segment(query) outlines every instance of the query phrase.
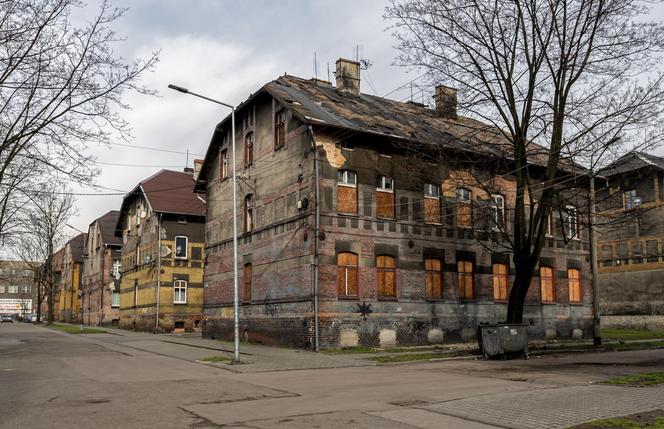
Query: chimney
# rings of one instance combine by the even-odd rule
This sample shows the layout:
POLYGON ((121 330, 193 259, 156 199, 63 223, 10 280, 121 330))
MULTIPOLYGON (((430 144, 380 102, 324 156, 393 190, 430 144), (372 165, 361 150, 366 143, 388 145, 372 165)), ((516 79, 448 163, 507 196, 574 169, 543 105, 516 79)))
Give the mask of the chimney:
POLYGON ((204 160, 200 159, 194 159, 194 163, 193 180, 196 181, 200 173, 204 160))
POLYGON ((341 94, 359 96, 360 94, 360 63, 356 61, 341 58, 336 61, 336 71, 335 73, 337 89, 341 94))
POLYGON ((436 110, 441 117, 450 118, 457 118, 457 89, 438 84, 435 88, 435 94, 433 98, 435 99, 435 106, 436 110))

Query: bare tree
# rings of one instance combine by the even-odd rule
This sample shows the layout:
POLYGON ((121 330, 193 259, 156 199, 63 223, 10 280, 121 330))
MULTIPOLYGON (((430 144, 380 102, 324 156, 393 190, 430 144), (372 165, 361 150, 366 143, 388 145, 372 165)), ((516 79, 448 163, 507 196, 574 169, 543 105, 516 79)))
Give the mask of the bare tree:
POLYGON ((126 10, 114 8, 106 1, 102 2, 96 15, 84 25, 77 25, 71 15, 78 12, 88 13, 84 3, 78 0, 2 0, 0 4, 0 234, 5 233, 12 225, 18 198, 34 189, 24 180, 34 174, 37 167, 42 176, 59 173, 78 183, 88 183, 97 173, 93 160, 85 151, 90 144, 107 144, 112 137, 128 138, 130 129, 120 112, 128 107, 120 98, 127 89, 147 94, 152 92, 139 85, 140 77, 156 63, 158 55, 154 54, 147 59, 128 62, 114 52, 113 47, 121 40, 111 28, 126 10))
POLYGON ((544 245, 549 215, 557 207, 562 188, 581 175, 589 177, 603 164, 613 160, 628 141, 643 147, 662 143, 662 75, 658 72, 664 46, 663 25, 644 21, 650 2, 631 0, 522 0, 500 1, 454 0, 394 0, 386 10, 386 18, 393 20, 400 50, 399 63, 426 69, 432 81, 458 87, 461 95, 460 109, 492 126, 509 148, 505 161, 516 180, 514 208, 512 213, 513 233, 503 235, 513 255, 515 274, 508 305, 507 322, 521 323, 526 295, 544 245), (575 172, 571 158, 582 164, 589 170, 575 172), (530 196, 535 195, 538 203, 531 206, 530 196))
POLYGON ((55 274, 54 258, 56 251, 66 243, 68 237, 65 233, 66 225, 71 216, 75 214, 74 197, 66 186, 52 181, 30 197, 27 204, 23 206, 20 225, 16 234, 12 234, 12 247, 17 257, 26 263, 34 273, 36 290, 37 319, 39 323, 42 317, 41 310, 42 303, 46 300, 48 307, 48 320, 50 324, 54 319, 54 306, 59 280, 55 274))

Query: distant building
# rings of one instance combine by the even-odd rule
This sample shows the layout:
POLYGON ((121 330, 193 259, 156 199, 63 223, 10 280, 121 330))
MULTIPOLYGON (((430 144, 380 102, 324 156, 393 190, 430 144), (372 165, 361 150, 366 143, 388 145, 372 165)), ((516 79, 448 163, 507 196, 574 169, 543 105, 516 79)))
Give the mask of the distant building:
POLYGON ((601 213, 600 224, 602 231, 599 237, 600 307, 603 316, 664 316, 664 158, 634 151, 625 155, 601 172, 607 179, 607 186, 597 191, 598 209, 601 213))
POLYGON ((83 323, 90 325, 98 325, 119 324, 120 300, 120 280, 122 239, 115 236, 115 230, 119 217, 120 211, 110 211, 94 221, 89 225, 85 247, 85 256, 83 268, 81 303, 82 307, 83 323))
POLYGON ((8 314, 22 316, 36 312, 36 293, 34 272, 31 264, 20 261, 6 260, 0 260, 0 314, 8 314))
POLYGON ((115 232, 118 237, 122 237, 120 299, 120 327, 153 332, 156 328, 158 315, 159 332, 169 332, 178 329, 190 331, 198 328, 202 319, 203 295, 205 202, 193 192, 194 181, 192 173, 163 170, 140 182, 124 199, 115 232))
POLYGON ((82 314, 81 301, 81 287, 83 271, 84 253, 86 234, 79 234, 64 245, 62 256, 62 270, 60 274, 59 298, 59 320, 70 323, 80 323, 82 314))
MULTIPOLYGON (((321 348, 361 345, 378 346, 422 344, 472 339, 480 322, 504 322, 514 267, 499 230, 514 231, 509 213, 515 205, 516 183, 509 148, 500 131, 489 125, 457 114, 457 90, 436 86, 434 110, 414 102, 402 102, 360 93, 360 63, 343 59, 337 60, 336 87, 327 82, 284 75, 258 89, 236 109, 236 165, 239 171, 238 190, 240 328, 244 339, 300 347, 313 347, 317 315, 321 348)), ((551 217, 542 255, 526 300, 524 320, 532 336, 563 337, 592 336, 592 291, 589 277, 588 244, 581 207, 588 193, 581 187, 577 201, 571 199, 551 217)), ((233 334, 233 271, 231 122, 229 116, 216 127, 195 187, 207 196, 205 337, 230 338, 233 334)), ((531 144, 531 175, 543 171, 548 155, 546 149, 531 144)))

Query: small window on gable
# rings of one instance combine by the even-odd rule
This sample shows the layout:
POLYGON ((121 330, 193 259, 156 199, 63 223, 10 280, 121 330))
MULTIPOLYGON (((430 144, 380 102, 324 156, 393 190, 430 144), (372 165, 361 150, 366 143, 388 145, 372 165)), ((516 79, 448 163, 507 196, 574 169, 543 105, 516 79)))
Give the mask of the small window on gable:
POLYGON ((275 142, 274 144, 276 150, 284 146, 285 142, 286 130, 286 112, 283 108, 275 113, 274 127, 275 131, 275 142))
POLYGON ((341 213, 352 214, 357 214, 357 177, 355 172, 348 170, 338 170, 337 193, 337 211, 341 213))
POLYGON ((250 132, 246 135, 245 140, 244 163, 245 167, 249 167, 253 164, 254 154, 254 132, 250 132))
POLYGON ((187 304, 187 280, 174 280, 173 285, 173 304, 187 304))
POLYGON ((175 236, 175 259, 187 259, 188 255, 188 237, 184 236, 175 236))

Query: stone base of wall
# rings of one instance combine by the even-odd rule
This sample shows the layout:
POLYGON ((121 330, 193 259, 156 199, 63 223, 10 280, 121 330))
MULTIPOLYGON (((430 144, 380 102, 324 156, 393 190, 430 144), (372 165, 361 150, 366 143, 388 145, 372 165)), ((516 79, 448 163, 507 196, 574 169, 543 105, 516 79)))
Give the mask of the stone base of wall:
POLYGON ((621 316, 601 316, 601 326, 604 328, 618 328, 633 329, 656 330, 660 330, 664 331, 664 316, 660 315, 647 315, 643 316, 629 315, 625 315, 621 316))
MULTIPOLYGON (((471 319, 463 321, 457 319, 426 317, 370 317, 366 319, 352 315, 346 317, 320 317, 319 322, 319 344, 321 349, 330 349, 355 346, 378 347, 408 346, 475 341, 478 321, 471 319)), ((240 340, 272 345, 312 349, 314 340, 313 317, 283 317, 277 316, 272 318, 260 317, 240 318, 240 340)), ((531 318, 528 331, 530 338, 592 338, 592 319, 584 317, 575 319, 531 318)), ((233 338, 233 319, 225 317, 208 317, 203 324, 203 337, 208 338, 229 340, 233 338)), ((480 322, 496 322, 493 320, 480 320, 480 322)))
MULTIPOLYGON (((185 332, 194 332, 199 326, 202 315, 198 314, 180 315, 166 314, 160 313, 159 328, 159 333, 167 333, 172 332, 181 325, 185 332)), ((148 332, 154 332, 156 323, 155 317, 155 313, 139 314, 121 314, 119 324, 120 328, 148 332)))

